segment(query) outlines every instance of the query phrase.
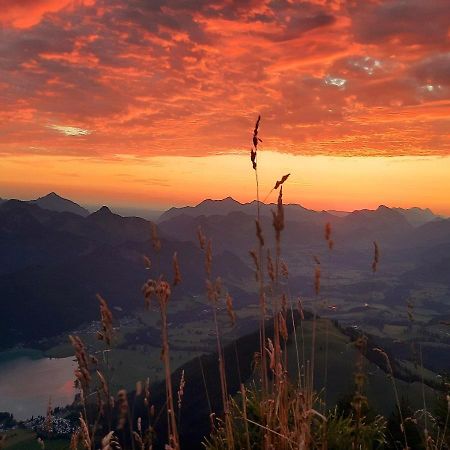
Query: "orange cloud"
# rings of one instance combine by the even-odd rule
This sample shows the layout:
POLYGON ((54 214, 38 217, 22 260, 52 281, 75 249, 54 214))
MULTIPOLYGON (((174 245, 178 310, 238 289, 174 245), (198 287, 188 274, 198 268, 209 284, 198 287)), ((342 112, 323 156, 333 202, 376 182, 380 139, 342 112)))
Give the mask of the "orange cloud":
MULTIPOLYGON (((0 0, 0 23, 19 28, 27 28, 35 25, 39 23, 45 14, 58 12, 70 5, 74 5, 82 3, 83 1, 65 0, 0 0)), ((87 4, 91 4, 94 2, 89 0, 83 0, 87 4)))

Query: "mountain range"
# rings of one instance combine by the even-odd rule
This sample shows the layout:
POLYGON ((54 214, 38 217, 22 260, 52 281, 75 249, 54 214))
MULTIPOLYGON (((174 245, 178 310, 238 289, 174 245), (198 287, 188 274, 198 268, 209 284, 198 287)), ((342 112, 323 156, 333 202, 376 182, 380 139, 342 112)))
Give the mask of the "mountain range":
MULTIPOLYGON (((157 256, 151 247, 151 223, 144 219, 122 217, 112 213, 106 206, 85 217, 69 212, 57 212, 39 207, 36 203, 10 200, 0 204, 0 290, 2 294, 0 305, 0 343, 5 347, 65 332, 97 318, 98 314, 98 303, 94 295, 99 292, 106 297, 111 306, 128 312, 143 305, 141 290, 142 285, 149 275, 144 268, 143 255, 149 255, 159 272, 172 276, 172 255, 178 251, 180 265, 183 275, 183 296, 198 294, 204 291, 204 256, 198 246, 190 242, 179 242, 173 239, 162 238, 162 249, 157 256)), ((215 258, 214 273, 228 274, 225 278, 229 283, 230 292, 239 292, 233 286, 232 281, 251 276, 251 270, 234 255, 225 252, 215 258)), ((174 302, 180 298, 175 295, 174 302)))
MULTIPOLYGON (((53 193, 33 201, 5 200, 0 203, 0 341, 5 346, 28 342, 67 331, 97 318, 99 308, 94 294, 101 292, 117 310, 130 311, 143 305, 140 288, 149 274, 144 268, 142 261, 144 254, 157 264, 156 270, 170 278, 172 274, 172 254, 177 251, 183 276, 183 290, 175 293, 174 302, 186 296, 204 293, 204 256, 198 247, 197 232, 199 225, 212 241, 214 257, 214 274, 223 278, 228 288, 237 298, 236 307, 248 300, 256 288, 251 260, 247 252, 256 246, 255 228, 256 202, 242 204, 231 198, 220 200, 205 200, 195 207, 172 208, 160 216, 157 226, 163 243, 160 255, 154 254, 151 241, 151 221, 137 217, 122 217, 104 206, 92 213, 73 202, 53 193)), ((308 295, 313 291, 314 255, 326 261, 330 271, 344 274, 361 272, 354 287, 362 296, 373 287, 363 279, 371 274, 374 240, 379 244, 381 255, 379 287, 390 302, 401 303, 417 283, 439 283, 450 288, 450 262, 446 249, 450 248, 450 220, 437 217, 430 210, 389 208, 383 205, 376 209, 334 214, 326 211, 313 211, 298 205, 285 205, 285 228, 282 235, 282 255, 289 268, 293 293, 308 295), (324 237, 325 223, 330 223, 334 249, 331 258, 324 237), (386 277, 396 277, 395 286, 383 281, 386 277)), ((266 247, 274 247, 271 211, 276 205, 260 204, 261 221, 266 247)), ((329 292, 342 297, 350 294, 344 277, 343 284, 334 286, 329 292)))
MULTIPOLYGON (((219 215, 226 215, 232 212, 240 212, 254 216, 257 214, 257 209, 258 203, 256 200, 248 203, 241 203, 230 197, 219 200, 215 200, 207 199, 195 206, 189 206, 178 208, 174 207, 161 214, 158 221, 163 222, 178 216, 183 215, 193 217, 219 215)), ((325 219, 332 221, 334 217, 343 218, 353 213, 345 211, 317 211, 305 208, 297 204, 285 204, 284 208, 286 220, 297 221, 311 220, 321 222, 325 219)), ((404 216, 409 223, 414 226, 418 226, 433 220, 440 218, 429 209, 425 209, 414 207, 406 209, 402 208, 391 208, 383 207, 395 211, 404 216)), ((267 204, 260 202, 260 215, 271 217, 271 211, 277 206, 274 204, 267 204)), ((370 213, 370 210, 361 210, 362 213, 370 213)))

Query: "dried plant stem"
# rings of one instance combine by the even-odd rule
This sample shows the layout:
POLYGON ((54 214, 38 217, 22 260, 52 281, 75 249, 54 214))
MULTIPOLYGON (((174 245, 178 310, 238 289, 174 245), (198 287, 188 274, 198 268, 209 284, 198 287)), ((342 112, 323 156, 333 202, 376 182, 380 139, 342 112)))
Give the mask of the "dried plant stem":
POLYGON ((241 383, 240 387, 242 399, 243 414, 245 430, 246 440, 247 450, 251 450, 250 437, 248 425, 247 408, 247 399, 246 392, 244 384, 241 383))
POLYGON ((329 340, 329 322, 330 321, 326 320, 326 333, 325 354, 325 358, 324 379, 324 411, 326 411, 327 405, 327 394, 328 372, 328 362, 329 340))
POLYGON ((387 354, 382 349, 378 348, 374 348, 374 351, 378 352, 382 356, 384 357, 391 380, 395 397, 397 409, 398 409, 402 433, 404 438, 405 445, 405 449, 409 448, 406 435, 405 424, 402 411, 398 392, 391 363, 389 358, 387 354))
POLYGON ((213 413, 212 408, 209 393, 207 387, 206 380, 204 372, 203 365, 201 360, 201 356, 198 356, 199 363, 201 371, 203 383, 204 384, 205 392, 206 397, 210 414, 210 417, 213 413))
MULTIPOLYGON (((262 261, 263 259, 263 243, 262 239, 258 239, 258 253, 259 263, 257 267, 257 274, 259 282, 260 321, 260 349, 261 371, 261 378, 263 398, 266 398, 268 393, 268 381, 267 362, 265 348, 266 343, 265 320, 265 312, 264 276, 262 261)), ((256 189, 257 211, 257 227, 259 227, 261 222, 260 205, 260 195, 258 169, 257 156, 258 158, 258 143, 262 141, 258 136, 259 126, 261 118, 262 117, 258 116, 253 132, 251 156, 252 165, 255 173, 256 189)))
POLYGON ((167 313, 165 305, 161 305, 162 332, 163 344, 163 363, 165 372, 167 407, 167 413, 169 437, 169 443, 173 445, 175 449, 179 449, 179 442, 177 426, 175 414, 173 395, 173 389, 171 379, 170 359, 168 339, 167 313))
POLYGON ((439 447, 440 450, 442 449, 445 443, 445 439, 448 427, 450 412, 450 398, 448 395, 447 397, 447 412, 444 427, 441 440, 441 443, 439 447))
MULTIPOLYGON (((267 361, 265 349, 266 336, 265 321, 266 311, 264 287, 264 273, 262 261, 263 259, 263 246, 261 240, 258 238, 258 250, 259 266, 257 270, 259 270, 258 276, 259 286, 260 319, 260 347, 261 369, 261 378, 263 398, 267 397, 268 391, 268 382, 267 361)), ((256 188, 257 210, 257 224, 261 223, 259 188, 258 168, 256 166, 255 171, 256 188)))
POLYGON ((227 385, 225 366, 222 344, 221 343, 221 336, 220 329, 217 316, 217 310, 215 302, 212 306, 213 306, 213 316, 215 328, 216 340, 218 354, 220 379, 221 385, 222 399, 224 411, 226 431, 227 435, 227 445, 229 449, 234 449, 234 441, 232 423, 231 412, 229 406, 228 392, 227 385))
POLYGON ((423 401, 424 417, 425 424, 424 431, 426 445, 428 446, 428 431, 427 408, 425 394, 424 372, 423 360, 422 353, 422 346, 420 342, 419 345, 420 364, 421 370, 421 381, 422 397, 423 401))
POLYGON ((206 276, 207 296, 211 303, 216 340, 219 367, 219 371, 222 399, 225 422, 225 427, 227 439, 227 447, 231 450, 235 449, 233 432, 231 412, 229 404, 229 397, 228 393, 223 349, 221 341, 221 332, 217 315, 217 304, 220 296, 221 286, 221 281, 219 277, 213 284, 211 279, 212 267, 212 244, 211 240, 207 240, 200 228, 198 231, 200 246, 205 254, 205 268, 206 276))

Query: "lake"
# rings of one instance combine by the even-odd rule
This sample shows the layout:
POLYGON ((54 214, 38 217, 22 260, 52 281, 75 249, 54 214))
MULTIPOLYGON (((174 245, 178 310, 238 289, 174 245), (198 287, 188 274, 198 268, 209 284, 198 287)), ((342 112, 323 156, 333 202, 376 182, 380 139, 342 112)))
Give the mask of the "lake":
POLYGON ((21 349, 0 353, 0 411, 6 411, 12 413, 16 419, 22 420, 39 415, 46 415, 49 399, 51 399, 52 407, 65 406, 72 403, 75 395, 74 382, 74 371, 76 364, 73 357, 63 358, 45 358, 39 351, 21 349))

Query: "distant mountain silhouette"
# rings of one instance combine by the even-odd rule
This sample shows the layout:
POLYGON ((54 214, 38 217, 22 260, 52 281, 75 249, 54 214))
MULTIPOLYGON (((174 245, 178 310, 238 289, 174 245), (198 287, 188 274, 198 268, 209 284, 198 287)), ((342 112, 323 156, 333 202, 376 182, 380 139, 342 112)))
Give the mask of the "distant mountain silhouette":
POLYGON ((89 215, 89 211, 76 203, 68 199, 63 198, 54 192, 48 194, 35 200, 29 202, 37 205, 42 208, 57 212, 69 212, 80 215, 84 217, 89 215))
MULTIPOLYGON (((212 241, 214 275, 223 277, 230 292, 239 292, 237 304, 246 300, 255 287, 251 261, 248 252, 256 246, 255 224, 256 202, 242 204, 230 198, 218 201, 206 200, 196 207, 172 209, 158 225, 163 247, 160 256, 154 255, 151 243, 151 222, 138 217, 122 217, 105 206, 86 216, 66 211, 58 212, 40 207, 37 203, 12 200, 0 203, 0 290, 2 297, 0 304, 0 341, 4 346, 65 332, 97 317, 99 312, 94 293, 101 292, 113 305, 128 311, 142 304, 140 289, 148 274, 143 268, 142 257, 145 253, 154 261, 156 272, 172 277, 172 254, 178 252, 183 278, 183 295, 196 295, 204 292, 204 257, 198 247, 197 230, 199 225, 212 241)), ((282 256, 291 268, 290 282, 294 290, 304 293, 312 292, 313 255, 322 255, 337 269, 360 270, 365 267, 370 272, 374 240, 381 248, 381 271, 390 263, 407 267, 411 274, 409 280, 415 277, 414 267, 423 267, 421 281, 445 280, 450 242, 450 219, 434 219, 422 225, 412 225, 402 210, 381 206, 375 210, 359 210, 340 217, 324 212, 312 211, 297 205, 285 205, 285 228, 282 234, 282 256), (335 248, 330 257, 324 237, 324 226, 330 222, 335 248), (424 270, 429 263, 433 270, 424 270)), ((271 211, 276 206, 261 204, 261 222, 266 248, 275 248, 271 211)), ((406 283, 388 295, 395 301, 402 301, 407 293, 406 283)))
MULTIPOLYGON (((177 208, 173 207, 162 214, 159 218, 160 222, 182 215, 194 217, 203 215, 207 216, 214 215, 225 215, 231 212, 239 212, 237 211, 245 212, 251 204, 242 204, 231 197, 228 197, 221 200, 216 200, 206 199, 194 207, 189 206, 177 208)), ((256 202, 255 207, 256 209, 256 202)))
POLYGON ((440 217, 436 215, 428 208, 423 209, 416 207, 406 209, 402 208, 391 208, 396 211, 397 211, 403 215, 408 221, 411 225, 415 226, 419 226, 439 218, 440 217))
MULTIPOLYGON (((377 242, 383 250, 383 255, 392 259, 417 257, 421 250, 430 246, 450 242, 450 231, 447 220, 437 220, 418 226, 413 226, 400 211, 381 205, 375 210, 358 210, 339 217, 326 213, 307 210, 297 205, 285 205, 285 227, 282 234, 282 251, 285 258, 289 261, 295 260, 295 264, 310 264, 312 254, 322 253, 326 246, 324 235, 325 224, 330 222, 335 249, 333 260, 336 265, 360 267, 364 264, 369 264, 373 249, 373 240, 377 242)), ((248 251, 256 246, 255 221, 256 212, 251 210, 249 204, 238 207, 248 212, 234 211, 226 214, 196 215, 196 207, 179 210, 188 212, 177 215, 172 211, 172 218, 158 222, 162 232, 168 237, 196 242, 198 226, 202 228, 206 235, 213 239, 213 252, 231 251, 245 261, 249 261, 248 251)), ((261 223, 267 247, 274 248, 274 234, 270 210, 275 209, 275 205, 265 205, 261 209, 261 223)), ((217 209, 221 201, 216 201, 213 208, 217 209)), ((227 207, 232 203, 227 201, 227 207)))
POLYGON ((328 213, 335 216, 340 217, 344 217, 351 213, 348 211, 331 210, 327 210, 328 213))
MULTIPOLYGON (((183 279, 182 291, 174 290, 173 302, 179 300, 177 292, 184 296, 201 294, 205 291, 204 256, 197 244, 190 242, 180 242, 162 237, 162 249, 157 257, 152 247, 150 222, 139 218, 125 218, 115 214, 105 207, 87 217, 65 212, 54 212, 26 202, 11 200, 0 204, 0 290, 2 297, 0 304, 0 345, 4 347, 65 332, 98 318, 98 303, 95 298, 97 291, 106 297, 112 307, 120 307, 128 313, 143 304, 141 289, 143 282, 150 276, 156 277, 162 273, 171 281, 173 275, 172 260, 173 253, 177 251, 183 279), (148 255, 153 261, 154 269, 146 272, 142 260, 143 255, 148 255)), ((231 293, 242 293, 237 286, 252 277, 252 272, 239 258, 229 252, 213 257, 213 276, 221 275, 231 293)), ((246 295, 238 295, 242 300, 246 295)))
POLYGON ((101 229, 110 242, 114 242, 137 241, 142 242, 150 239, 151 234, 149 221, 138 217, 123 217, 112 212, 107 206, 103 206, 98 210, 87 217, 85 220, 95 228, 101 229))
POLYGON ((411 232, 412 226, 402 214, 381 204, 376 210, 369 210, 365 209, 355 211, 349 214, 342 219, 342 224, 355 240, 364 236, 371 239, 379 239, 386 238, 391 239, 403 236, 411 232))
POLYGON ((414 231, 413 238, 416 242, 421 244, 419 245, 424 245, 439 244, 445 242, 450 242, 450 219, 437 219, 423 225, 419 227, 414 231))
MULTIPOLYGON (((255 216, 257 212, 257 201, 253 201, 248 203, 241 203, 235 200, 231 196, 221 200, 213 200, 209 199, 205 200, 193 207, 171 208, 160 216, 158 220, 160 223, 182 215, 193 217, 221 215, 221 216, 236 212, 244 213, 251 216, 255 216)), ((305 208, 297 204, 286 204, 284 207, 285 216, 287 220, 298 221, 310 220, 321 223, 324 219, 333 220, 334 216, 325 211, 316 211, 305 208)), ((273 217, 271 211, 276 209, 275 203, 267 204, 260 202, 260 214, 263 216, 273 217)))

